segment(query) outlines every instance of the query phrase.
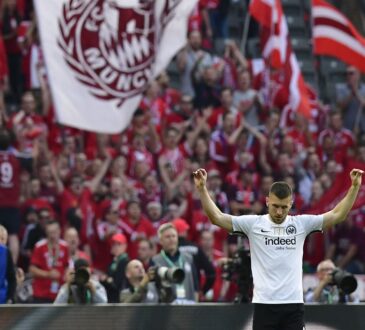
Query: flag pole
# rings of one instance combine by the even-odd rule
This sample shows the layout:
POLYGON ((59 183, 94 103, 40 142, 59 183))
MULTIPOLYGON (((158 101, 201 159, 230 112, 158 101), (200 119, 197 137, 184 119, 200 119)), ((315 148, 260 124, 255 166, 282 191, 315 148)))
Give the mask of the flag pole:
POLYGON ((246 12, 244 24, 241 41, 240 46, 241 52, 246 58, 246 47, 248 36, 249 26, 251 19, 249 8, 250 3, 249 3, 247 8, 247 12, 246 12))

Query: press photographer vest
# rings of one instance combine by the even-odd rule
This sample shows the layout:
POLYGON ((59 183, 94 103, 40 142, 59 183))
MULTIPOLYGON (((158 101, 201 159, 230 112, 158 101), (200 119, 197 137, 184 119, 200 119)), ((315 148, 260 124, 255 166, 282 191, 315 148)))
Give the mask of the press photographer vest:
MULTIPOLYGON (((194 277, 193 270, 194 265, 193 263, 193 259, 191 255, 183 252, 179 252, 180 254, 179 260, 176 262, 171 261, 171 259, 162 255, 161 253, 153 257, 153 261, 156 266, 163 266, 171 268, 172 267, 180 267, 184 270, 185 274, 185 278, 181 285, 185 292, 185 296, 183 299, 195 301, 194 277)), ((179 285, 173 284, 172 285, 176 294, 177 298, 179 298, 179 294, 177 294, 178 288, 179 285)))

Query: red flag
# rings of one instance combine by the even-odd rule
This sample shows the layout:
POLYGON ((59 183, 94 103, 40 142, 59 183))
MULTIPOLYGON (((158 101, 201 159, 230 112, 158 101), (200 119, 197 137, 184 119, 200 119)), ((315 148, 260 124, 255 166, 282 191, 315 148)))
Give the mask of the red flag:
MULTIPOLYGON (((325 193, 320 200, 306 212, 316 214, 324 213, 332 209, 344 197, 348 190, 351 183, 349 175, 352 169, 356 168, 358 169, 365 170, 365 162, 359 159, 348 159, 346 166, 343 171, 337 174, 333 182, 333 184, 325 193)), ((360 188, 358 196, 352 208, 352 213, 363 208, 365 204, 365 181, 363 178, 362 183, 360 188)))
POLYGON ((263 26, 268 27, 266 28, 271 28, 273 9, 276 5, 276 0, 253 0, 250 4, 249 10, 251 15, 263 26))
POLYGON ((277 69, 281 68, 285 63, 286 59, 288 30, 282 8, 279 0, 253 0, 250 5, 250 14, 262 25, 261 41, 262 39, 263 56, 270 66, 277 69))
POLYGON ((287 88, 289 96, 289 101, 291 108, 309 118, 310 116, 310 105, 306 86, 295 54, 292 50, 287 24, 280 0, 253 0, 250 5, 250 13, 262 26, 261 40, 263 51, 263 56, 267 64, 273 68, 283 70, 285 78, 285 87, 287 88))
POLYGON ((313 0, 312 14, 313 20, 313 48, 314 54, 332 56, 348 64, 356 67, 363 72, 365 72, 365 40, 346 17, 334 7, 323 0, 313 0))

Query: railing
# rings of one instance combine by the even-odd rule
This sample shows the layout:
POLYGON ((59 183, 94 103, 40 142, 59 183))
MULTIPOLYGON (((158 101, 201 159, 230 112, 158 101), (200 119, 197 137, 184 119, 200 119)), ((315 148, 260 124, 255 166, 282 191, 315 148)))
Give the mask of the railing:
MULTIPOLYGON (((111 329, 126 330, 186 330, 192 330, 196 329, 203 330, 240 330, 251 329, 252 315, 252 304, 237 305, 225 304, 198 304, 185 306, 169 305, 110 305, 88 306, 18 305, 0 307, 0 329, 27 330, 60 329, 64 330, 75 329, 79 330, 88 329, 107 330, 111 329)), ((354 305, 305 305, 306 330, 325 330, 329 329, 344 330, 363 330, 365 326, 365 304, 358 304, 354 305)))

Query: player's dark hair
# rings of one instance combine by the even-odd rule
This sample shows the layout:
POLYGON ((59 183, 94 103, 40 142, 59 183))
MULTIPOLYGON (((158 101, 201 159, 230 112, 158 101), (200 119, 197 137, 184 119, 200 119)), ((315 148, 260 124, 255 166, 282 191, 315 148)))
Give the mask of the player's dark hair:
POLYGON ((279 182, 277 182, 273 183, 270 189, 270 193, 274 194, 274 195, 280 199, 284 199, 290 196, 292 196, 292 190, 288 183, 281 181, 279 182))

